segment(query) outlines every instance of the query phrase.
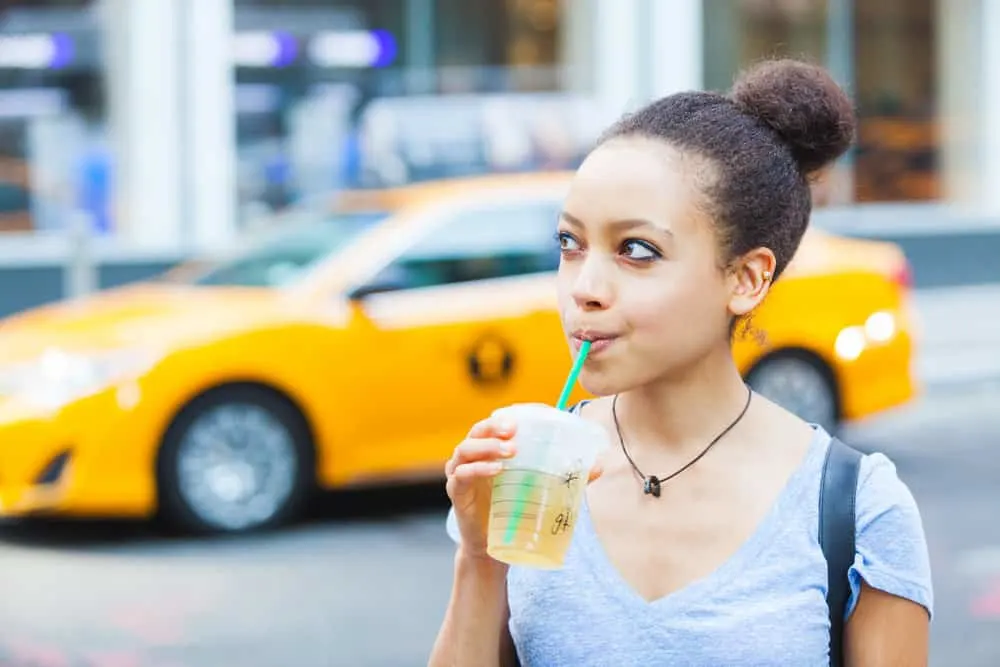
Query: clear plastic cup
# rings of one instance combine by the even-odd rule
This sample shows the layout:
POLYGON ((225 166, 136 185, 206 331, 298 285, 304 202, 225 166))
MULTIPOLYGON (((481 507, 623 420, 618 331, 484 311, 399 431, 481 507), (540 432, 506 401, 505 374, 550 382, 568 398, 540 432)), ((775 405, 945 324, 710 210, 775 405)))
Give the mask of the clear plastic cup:
POLYGON ((540 404, 520 404, 499 409, 493 413, 495 417, 506 418, 517 424, 514 439, 516 455, 504 461, 504 470, 494 478, 489 521, 487 549, 492 558, 509 564, 549 569, 562 568, 571 539, 589 475, 599 454, 609 446, 607 435, 602 427, 568 412, 540 404))

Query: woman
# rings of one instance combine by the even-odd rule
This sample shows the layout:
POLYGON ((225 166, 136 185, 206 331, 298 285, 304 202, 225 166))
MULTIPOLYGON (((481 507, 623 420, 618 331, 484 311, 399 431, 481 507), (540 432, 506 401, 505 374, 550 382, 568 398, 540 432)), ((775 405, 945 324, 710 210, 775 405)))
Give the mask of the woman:
MULTIPOLYGON (((830 435, 748 390, 733 360, 730 342, 738 323, 745 322, 789 263, 807 227, 811 210, 809 178, 846 151, 855 131, 851 103, 823 69, 792 60, 760 63, 739 79, 728 97, 700 91, 674 94, 622 119, 608 131, 576 173, 557 226, 562 258, 557 279, 563 327, 575 351, 583 340, 596 340, 579 380, 597 399, 580 407, 580 416, 603 425, 615 444, 592 476, 564 569, 553 571, 509 567, 487 556, 485 531, 491 479, 499 470, 517 425, 486 420, 474 426, 445 468, 458 545, 452 598, 430 661, 435 666, 535 665, 540 666, 705 665, 829 665, 826 563, 817 541, 819 484, 830 435), (643 486, 655 473, 659 494, 643 486)), ((844 643, 845 663, 852 666, 926 665, 932 594, 927 550, 917 506, 889 460, 876 453, 862 458, 856 501, 856 547, 844 643)))

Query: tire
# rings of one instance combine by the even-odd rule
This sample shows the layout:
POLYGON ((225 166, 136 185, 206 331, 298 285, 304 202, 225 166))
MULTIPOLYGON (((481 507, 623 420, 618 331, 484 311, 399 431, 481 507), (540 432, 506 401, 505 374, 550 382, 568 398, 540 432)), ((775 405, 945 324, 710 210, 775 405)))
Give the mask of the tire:
POLYGON ((807 422, 820 425, 831 434, 835 434, 841 422, 839 392, 831 369, 821 359, 807 352, 785 351, 770 355, 757 363, 747 376, 747 382, 757 392, 792 412, 807 422))
POLYGON ((274 391, 256 385, 232 385, 213 390, 196 398, 180 412, 165 434, 157 462, 157 474, 161 515, 169 522, 189 532, 235 534, 280 526, 296 518, 315 486, 315 457, 310 430, 302 414, 292 403, 274 391))

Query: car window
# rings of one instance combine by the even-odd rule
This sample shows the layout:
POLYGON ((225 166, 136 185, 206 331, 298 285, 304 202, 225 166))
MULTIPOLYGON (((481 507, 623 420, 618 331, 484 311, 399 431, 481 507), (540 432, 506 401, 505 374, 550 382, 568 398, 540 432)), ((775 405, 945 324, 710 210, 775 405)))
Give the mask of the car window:
POLYGON ((294 281, 320 262, 355 238, 360 233, 386 217, 383 212, 340 214, 326 220, 298 225, 270 234, 247 251, 208 267, 187 280, 198 285, 257 287, 277 287, 294 281))
POLYGON ((558 203, 546 201, 494 206, 465 211, 430 233, 383 270, 372 282, 381 291, 425 287, 542 273, 557 270, 559 261, 559 248, 555 238, 556 224, 560 208, 558 203))

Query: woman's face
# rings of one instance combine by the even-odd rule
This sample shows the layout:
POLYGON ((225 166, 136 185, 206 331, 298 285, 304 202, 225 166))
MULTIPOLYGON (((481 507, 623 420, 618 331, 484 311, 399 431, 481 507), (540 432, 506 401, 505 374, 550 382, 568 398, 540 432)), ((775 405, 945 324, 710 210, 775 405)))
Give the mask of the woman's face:
POLYGON ((619 138, 601 145, 584 161, 573 180, 558 227, 562 256, 558 277, 559 304, 563 327, 575 351, 584 339, 594 341, 580 380, 585 389, 596 395, 608 395, 694 368, 701 359, 729 344, 729 320, 744 307, 740 275, 721 269, 718 237, 710 219, 700 209, 691 174, 706 174, 705 165, 653 139, 619 138))

